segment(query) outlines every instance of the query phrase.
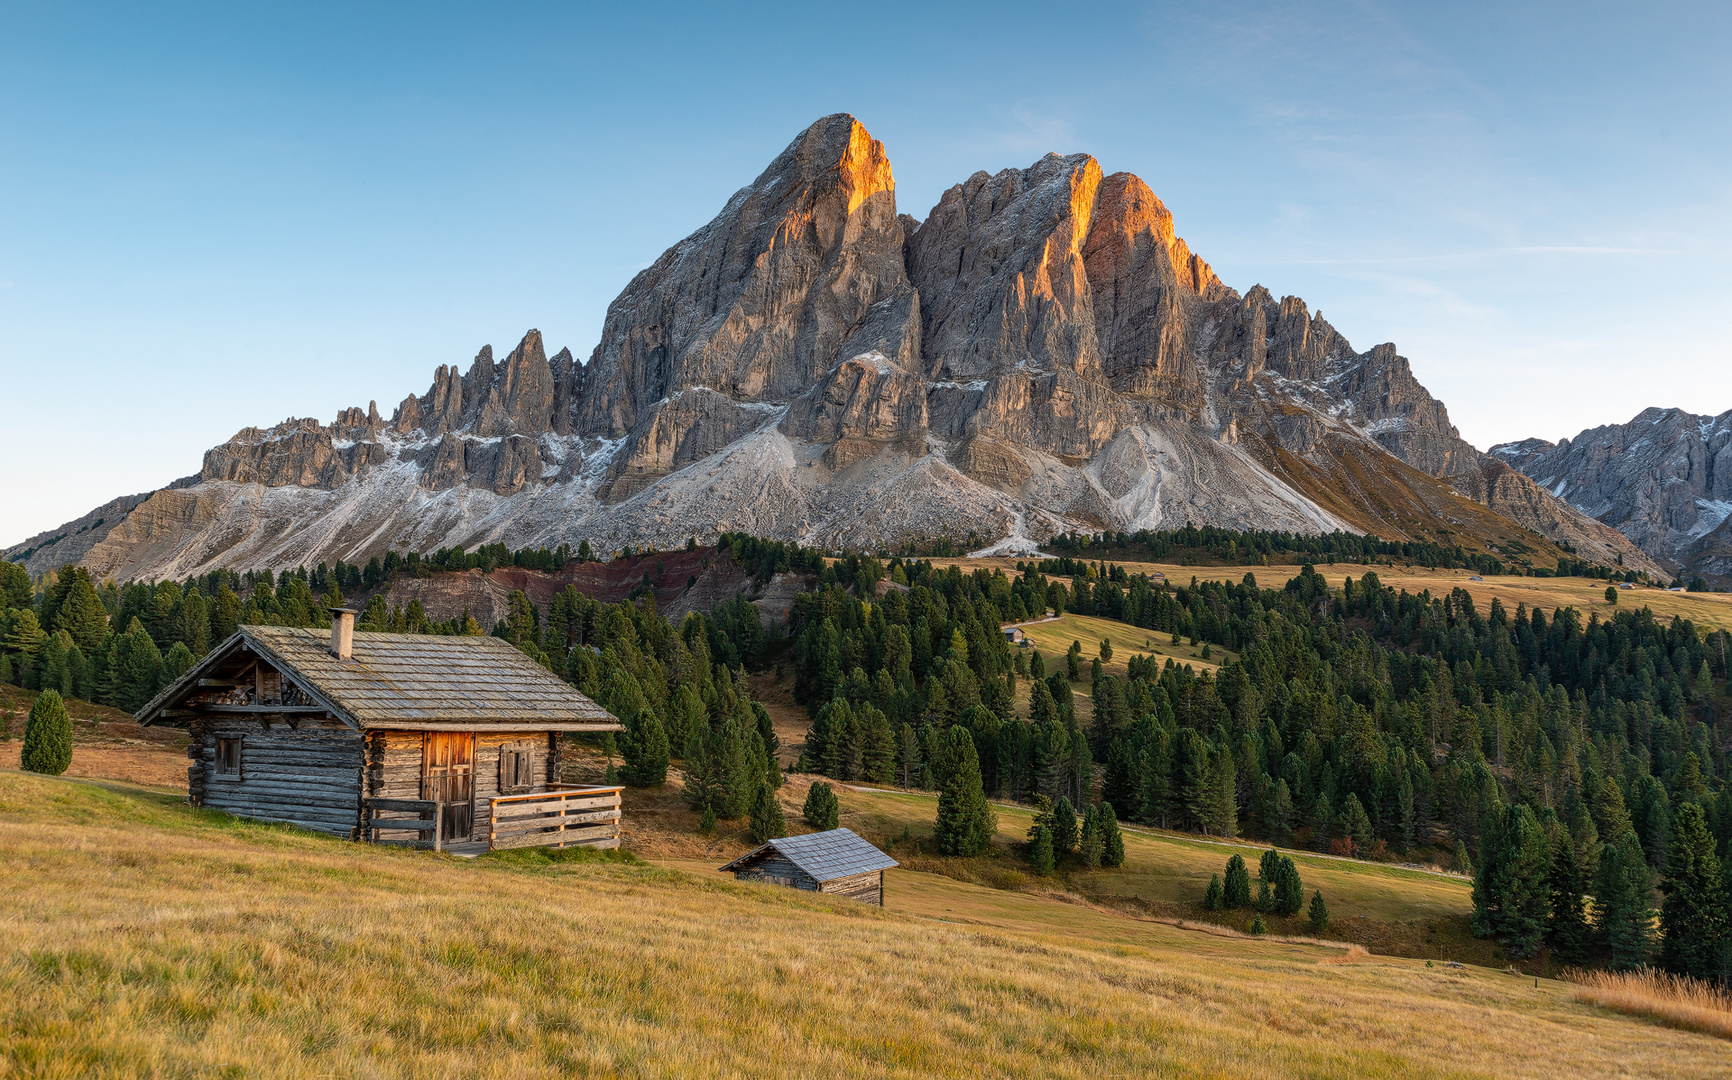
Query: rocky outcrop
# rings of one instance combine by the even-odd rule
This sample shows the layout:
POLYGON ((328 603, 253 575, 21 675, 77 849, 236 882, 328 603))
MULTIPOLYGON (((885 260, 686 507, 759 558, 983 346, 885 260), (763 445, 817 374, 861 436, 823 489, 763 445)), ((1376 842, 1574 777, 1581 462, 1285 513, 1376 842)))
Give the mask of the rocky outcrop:
POLYGON ((733 529, 830 545, 894 546, 944 536, 999 551, 1028 550, 1063 529, 1159 529, 1188 523, 1315 532, 1342 528, 1532 554, 1540 566, 1561 551, 1534 530, 1595 544, 1594 531, 1507 478, 1489 477, 1470 499, 1436 478, 1464 474, 1481 463, 1392 344, 1361 352, 1300 298, 1229 289, 1177 234, 1171 213, 1139 177, 1107 174, 1089 154, 1049 155, 1024 168, 977 174, 946 191, 922 222, 899 212, 886 152, 851 115, 816 121, 707 224, 668 249, 615 298, 587 365, 563 349, 548 359, 540 332, 531 329, 501 362, 483 345, 466 368, 438 365, 427 393, 406 397, 386 422, 375 407, 345 409, 328 428, 310 419, 245 430, 208 454, 189 503, 153 500, 136 528, 107 535, 102 562, 178 576, 216 566, 280 566, 458 545, 675 544, 733 529))
POLYGON ((876 351, 854 356, 840 364, 815 387, 791 403, 782 429, 790 435, 813 443, 832 443, 844 438, 891 439, 910 434, 923 434, 927 428, 926 385, 919 376, 893 364, 884 354, 876 351))
POLYGON ((1661 577, 1666 572, 1649 556, 1619 532, 1587 516, 1538 486, 1530 478, 1497 460, 1489 458, 1476 467, 1447 480, 1458 492, 1578 554, 1582 558, 1601 565, 1615 565, 1661 577))
POLYGON ((1100 376, 1101 362, 1083 250, 1102 173, 1099 164, 1086 153, 1063 158, 1053 153, 1026 170, 1008 169, 991 176, 982 171, 947 191, 909 241, 908 269, 922 300, 922 350, 934 378, 964 380, 1022 370, 1047 372, 1063 368, 1090 377, 1100 376))
POLYGON ((1108 382, 1121 393, 1158 400, 1194 419, 1203 397, 1203 375, 1192 337, 1192 313, 1197 299, 1216 298, 1225 291, 1209 267, 1174 234, 1172 214, 1140 179, 1124 172, 1108 176, 1099 186, 1083 256, 1095 321, 1095 335, 1108 382))
POLYGON ((1732 563, 1721 551, 1732 533, 1732 410, 1716 416, 1695 415, 1678 409, 1649 408, 1625 424, 1601 426, 1555 444, 1536 439, 1498 445, 1487 453, 1514 467, 1585 514, 1617 530, 1674 573, 1702 575, 1732 586, 1732 563))
POLYGON ((267 431, 245 428, 224 444, 207 451, 200 479, 259 484, 269 487, 291 486, 331 490, 350 480, 358 471, 385 461, 384 447, 375 442, 350 442, 340 447, 333 442, 333 431, 350 438, 370 436, 380 426, 375 409, 369 418, 355 409, 342 413, 329 431, 313 419, 291 419, 267 431))
POLYGON ((840 114, 818 121, 791 144, 752 185, 737 193, 716 220, 671 249, 636 277, 610 308, 577 405, 577 431, 614 438, 628 433, 653 403, 679 390, 705 386, 732 397, 786 402, 811 387, 833 364, 838 348, 860 330, 874 306, 907 288, 902 261, 903 227, 896 214, 892 170, 883 148, 852 116, 840 114))

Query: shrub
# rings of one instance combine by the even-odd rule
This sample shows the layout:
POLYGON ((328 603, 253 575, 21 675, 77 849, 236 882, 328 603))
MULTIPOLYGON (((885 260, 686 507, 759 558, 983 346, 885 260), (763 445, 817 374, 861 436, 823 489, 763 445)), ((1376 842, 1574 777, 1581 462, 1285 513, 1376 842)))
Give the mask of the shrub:
POLYGON ((71 721, 61 696, 56 690, 45 690, 38 696, 29 713, 21 753, 22 769, 50 775, 61 775, 70 765, 73 735, 71 721))
POLYGON ((1267 928, 1260 913, 1254 916, 1254 918, 1248 930, 1253 935, 1262 935, 1267 932, 1267 928))

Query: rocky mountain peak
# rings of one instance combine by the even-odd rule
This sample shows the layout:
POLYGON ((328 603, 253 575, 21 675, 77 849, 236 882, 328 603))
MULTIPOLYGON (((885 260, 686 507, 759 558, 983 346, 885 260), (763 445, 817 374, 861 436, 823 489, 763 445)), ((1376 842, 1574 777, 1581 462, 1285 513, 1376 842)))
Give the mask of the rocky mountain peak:
POLYGON ((1048 154, 1027 167, 977 173, 946 191, 922 222, 899 212, 886 150, 851 114, 833 114, 810 124, 709 222, 669 248, 615 297, 587 365, 564 349, 549 358, 540 332, 531 329, 501 361, 484 345, 466 369, 440 364, 425 395, 407 395, 386 424, 375 407, 345 409, 328 429, 310 420, 245 431, 209 452, 197 483, 138 505, 153 526, 113 532, 93 554, 106 569, 156 573, 360 558, 386 546, 424 550, 455 544, 678 543, 731 528, 834 545, 873 546, 972 533, 1004 550, 1027 550, 1059 530, 1160 528, 1191 523, 1315 532, 1347 527, 1407 538, 1456 536, 1463 521, 1481 522, 1484 543, 1545 544, 1513 523, 1556 536, 1580 534, 1579 514, 1531 484, 1485 473, 1462 481, 1470 497, 1435 479, 1465 473, 1481 461, 1391 344, 1362 353, 1300 298, 1230 290, 1178 234, 1173 215, 1146 182, 1082 154, 1048 154))

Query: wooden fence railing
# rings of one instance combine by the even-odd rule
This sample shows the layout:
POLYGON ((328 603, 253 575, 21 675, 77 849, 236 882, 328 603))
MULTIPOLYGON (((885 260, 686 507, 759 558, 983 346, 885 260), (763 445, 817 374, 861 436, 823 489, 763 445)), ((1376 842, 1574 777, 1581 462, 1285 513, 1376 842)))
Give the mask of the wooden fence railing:
POLYGON ((363 800, 362 839, 369 842, 395 844, 421 849, 442 850, 444 844, 442 804, 433 800, 411 800, 371 798, 363 800), (414 833, 414 837, 381 836, 380 833, 404 833, 414 833))
POLYGON ((622 788, 556 784, 547 792, 494 797, 490 799, 488 850, 497 850, 535 846, 618 848, 622 788))

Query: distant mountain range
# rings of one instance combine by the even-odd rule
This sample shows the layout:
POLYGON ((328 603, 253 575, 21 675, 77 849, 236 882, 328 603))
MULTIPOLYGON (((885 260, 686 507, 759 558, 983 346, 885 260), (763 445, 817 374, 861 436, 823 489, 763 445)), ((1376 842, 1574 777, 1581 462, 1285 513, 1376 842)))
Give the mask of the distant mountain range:
POLYGON ((1555 445, 1537 438, 1494 446, 1488 454, 1514 467, 1585 514, 1615 528, 1683 577, 1700 576, 1721 588, 1732 586, 1732 410, 1713 416, 1699 416, 1676 409, 1649 408, 1625 424, 1590 429, 1555 445))
POLYGON ((1542 487, 1523 453, 1481 454, 1465 442, 1392 344, 1360 352, 1299 298, 1231 289, 1175 234, 1172 215, 1143 181, 1079 154, 970 178, 947 191, 922 222, 899 212, 885 149, 850 115, 817 120, 705 226, 669 249, 615 298, 587 364, 563 349, 550 359, 533 329, 501 362, 484 346, 466 371, 440 365, 426 394, 408 394, 387 419, 375 407, 343 409, 331 424, 292 418, 269 428, 248 427, 206 454, 200 473, 153 492, 117 500, 6 552, 36 571, 78 560, 100 576, 177 577, 215 567, 281 567, 452 545, 675 544, 732 529, 832 546, 877 547, 948 537, 985 551, 1029 552, 1058 531, 1216 526, 1317 532, 1340 529, 1453 544, 1547 567, 1562 553, 1662 574, 1674 548, 1542 487))

